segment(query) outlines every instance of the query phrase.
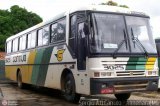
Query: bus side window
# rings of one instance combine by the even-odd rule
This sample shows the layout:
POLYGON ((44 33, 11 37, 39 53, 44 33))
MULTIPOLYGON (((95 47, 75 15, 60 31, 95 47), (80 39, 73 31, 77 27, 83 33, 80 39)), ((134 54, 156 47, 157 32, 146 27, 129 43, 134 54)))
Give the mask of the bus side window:
POLYGON ((75 48, 76 50, 75 45, 77 44, 75 44, 76 30, 76 21, 77 17, 78 16, 74 15, 70 18, 70 28, 69 41, 69 45, 73 52, 73 55, 75 55, 75 48))
POLYGON ((10 41, 8 42, 7 43, 7 53, 11 53, 11 43, 13 42, 10 41))
POLYGON ((38 30, 38 37, 37 35, 38 39, 38 46, 47 45, 49 40, 49 26, 45 26, 44 28, 38 30))
POLYGON ((42 46, 42 29, 41 29, 39 30, 38 31, 38 46, 42 46))
POLYGON ((53 43, 63 41, 65 40, 65 36, 66 26, 66 19, 65 19, 58 21, 58 22, 51 25, 51 43, 53 43))
POLYGON ((22 50, 22 45, 24 44, 23 41, 23 36, 20 37, 19 46, 19 50, 22 50))
POLYGON ((57 40, 57 33, 56 26, 57 28, 57 23, 53 23, 55 24, 52 24, 51 29, 51 43, 58 41, 57 40))
POLYGON ((31 41, 31 34, 28 34, 27 37, 27 42, 28 40, 27 44, 27 48, 32 48, 30 47, 31 41))
POLYGON ((22 48, 20 49, 25 50, 26 48, 26 44, 27 38, 26 40, 26 35, 23 35, 22 38, 23 39, 22 42, 22 47, 21 45, 22 48))
POLYGON ((42 36, 43 34, 42 39, 42 45, 47 45, 49 40, 49 26, 45 26, 43 29, 43 33, 42 36))
POLYGON ((34 48, 36 45, 36 31, 29 33, 27 37, 28 37, 27 49, 28 48, 34 48))
POLYGON ((26 35, 24 35, 20 37, 19 46, 19 50, 22 50, 26 49, 26 35))
POLYGON ((18 50, 18 38, 17 38, 13 40, 13 52, 19 51, 18 50))
POLYGON ((30 43, 31 48, 34 48, 36 45, 36 31, 34 31, 30 34, 32 34, 31 39, 31 45, 30 43))

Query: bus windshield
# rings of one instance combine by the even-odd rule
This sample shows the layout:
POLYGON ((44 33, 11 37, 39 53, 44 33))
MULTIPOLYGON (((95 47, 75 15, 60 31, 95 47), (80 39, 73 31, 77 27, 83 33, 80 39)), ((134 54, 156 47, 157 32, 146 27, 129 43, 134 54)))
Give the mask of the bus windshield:
POLYGON ((149 19, 147 18, 138 17, 130 16, 126 16, 126 20, 128 32, 130 37, 131 43, 130 41, 131 47, 132 52, 136 53, 140 53, 146 50, 146 52, 151 53, 156 53, 156 48, 154 46, 154 40, 153 40, 151 31, 149 23, 149 19), (142 45, 142 46, 139 45, 143 44, 142 45))
POLYGON ((131 52, 134 53, 147 54, 152 53, 156 53, 156 49, 155 49, 153 40, 149 24, 148 18, 137 17, 131 16, 125 16, 125 18, 124 19, 124 15, 109 14, 101 13, 92 13, 92 22, 93 26, 92 30, 92 34, 90 38, 90 42, 91 44, 90 49, 92 53, 111 53, 111 54, 116 52, 117 53, 129 53, 129 47, 131 47, 131 52), (127 38, 127 30, 129 35, 127 38), (125 25, 125 20, 127 25, 126 27, 125 25), (128 42, 128 38, 130 41, 131 42, 128 42), (129 46, 129 43, 130 43, 131 46, 129 46))

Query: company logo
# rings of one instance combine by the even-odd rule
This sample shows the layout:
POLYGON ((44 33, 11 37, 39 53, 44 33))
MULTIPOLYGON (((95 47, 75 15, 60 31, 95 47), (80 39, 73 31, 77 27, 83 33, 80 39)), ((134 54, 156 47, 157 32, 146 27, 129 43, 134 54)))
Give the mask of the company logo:
POLYGON ((26 54, 22 55, 16 56, 13 57, 13 62, 26 62, 26 54))
POLYGON ((133 72, 130 72, 131 77, 133 74, 133 72))
POLYGON ((57 54, 54 55, 56 56, 58 61, 62 61, 63 59, 63 54, 65 50, 66 49, 62 49, 60 50, 57 51, 57 54))

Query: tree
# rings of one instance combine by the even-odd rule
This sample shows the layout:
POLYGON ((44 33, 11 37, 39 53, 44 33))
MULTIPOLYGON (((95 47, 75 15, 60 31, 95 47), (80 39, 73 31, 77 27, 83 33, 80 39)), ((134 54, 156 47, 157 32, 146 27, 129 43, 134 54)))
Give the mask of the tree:
POLYGON ((5 42, 7 38, 22 31, 39 23, 42 22, 42 18, 38 15, 34 13, 30 12, 29 12, 24 8, 19 7, 18 5, 15 5, 11 7, 10 10, 0 10, 0 51, 4 51, 5 49, 5 42))
POLYGON ((101 5, 105 5, 116 6, 127 8, 130 8, 126 5, 117 5, 119 4, 115 2, 111 0, 105 3, 101 3, 101 5))
POLYGON ((118 3, 112 1, 108 1, 107 4, 107 5, 114 6, 118 6, 118 3))
POLYGON ((126 5, 119 5, 119 7, 130 8, 126 5))

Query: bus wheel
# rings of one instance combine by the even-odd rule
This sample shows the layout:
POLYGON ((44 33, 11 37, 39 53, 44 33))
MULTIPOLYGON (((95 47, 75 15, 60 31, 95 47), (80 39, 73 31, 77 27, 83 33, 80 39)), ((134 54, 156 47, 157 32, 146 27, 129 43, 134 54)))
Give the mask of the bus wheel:
POLYGON ((17 77, 17 83, 19 88, 22 89, 24 86, 22 82, 22 76, 20 71, 19 70, 17 77))
POLYGON ((123 93, 121 94, 115 94, 115 97, 118 99, 116 100, 124 101, 128 100, 131 95, 131 93, 123 93))
POLYGON ((72 74, 68 74, 65 79, 64 82, 63 95, 64 97, 67 101, 77 103, 79 101, 80 97, 80 95, 76 93, 75 88, 75 82, 72 74))

